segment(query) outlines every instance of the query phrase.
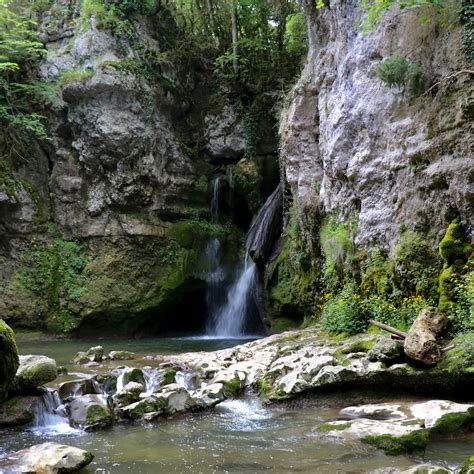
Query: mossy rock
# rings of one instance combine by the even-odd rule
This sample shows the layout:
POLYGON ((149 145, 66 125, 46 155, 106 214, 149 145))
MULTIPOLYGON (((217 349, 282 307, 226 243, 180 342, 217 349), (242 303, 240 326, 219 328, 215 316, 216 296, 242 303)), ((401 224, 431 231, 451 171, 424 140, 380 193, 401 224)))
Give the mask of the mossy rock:
POLYGON ((448 413, 440 418, 431 429, 432 434, 433 433, 442 435, 446 435, 458 432, 469 427, 474 424, 474 406, 463 413, 448 413))
POLYGON ((0 402, 5 399, 14 382, 15 375, 19 366, 19 360, 18 351, 15 340, 13 330, 2 320, 0 320, 0 402))
POLYGON ((142 370, 137 368, 132 368, 134 369, 128 370, 126 371, 123 376, 123 384, 124 386, 128 384, 129 382, 133 382, 138 383, 145 387, 146 387, 146 383, 144 375, 142 370))
POLYGON ((441 257, 448 266, 453 264, 459 259, 463 260, 466 258, 466 254, 470 247, 466 240, 466 236, 463 228, 458 219, 454 219, 449 226, 445 235, 439 245, 439 252, 441 257))
POLYGON ((379 435, 372 435, 361 438, 362 441, 383 450, 388 455, 413 454, 422 454, 425 450, 429 440, 429 432, 426 430, 417 430, 408 434, 398 437, 387 434, 379 435))
POLYGON ((271 327, 272 328, 272 332, 276 333, 280 333, 288 330, 298 328, 299 324, 291 319, 282 317, 281 317, 274 320, 271 327))
POLYGON ((47 383, 54 381, 57 376, 57 368, 55 360, 45 356, 35 355, 28 355, 24 356, 20 356, 20 364, 15 379, 15 390, 20 393, 28 392, 47 383))

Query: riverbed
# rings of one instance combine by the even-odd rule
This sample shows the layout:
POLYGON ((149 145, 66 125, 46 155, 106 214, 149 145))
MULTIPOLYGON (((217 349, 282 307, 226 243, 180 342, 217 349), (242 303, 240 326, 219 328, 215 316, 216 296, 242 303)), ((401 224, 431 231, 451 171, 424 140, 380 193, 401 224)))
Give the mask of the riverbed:
MULTIPOLYGON (((181 415, 147 424, 121 424, 102 431, 87 433, 69 428, 66 422, 55 426, 0 430, 0 455, 43 442, 50 441, 68 444, 91 451, 95 456, 94 462, 83 472, 100 474, 111 473, 167 473, 171 472, 214 473, 256 473, 260 472, 283 473, 293 472, 310 473, 332 473, 399 472, 422 462, 430 462, 452 468, 473 453, 474 435, 467 435, 453 439, 430 443, 423 459, 416 456, 389 456, 359 443, 350 446, 323 439, 314 432, 315 425, 335 418, 339 408, 310 404, 263 406, 253 393, 237 399, 224 401, 212 411, 181 415)), ((191 338, 162 338, 134 340, 40 341, 19 343, 20 352, 42 354, 55 358, 59 364, 73 368, 68 363, 76 351, 100 344, 107 350, 130 350, 140 355, 151 354, 169 354, 187 351, 215 350, 239 344, 242 340, 191 338)), ((147 359, 140 359, 133 364, 147 364, 147 359)))

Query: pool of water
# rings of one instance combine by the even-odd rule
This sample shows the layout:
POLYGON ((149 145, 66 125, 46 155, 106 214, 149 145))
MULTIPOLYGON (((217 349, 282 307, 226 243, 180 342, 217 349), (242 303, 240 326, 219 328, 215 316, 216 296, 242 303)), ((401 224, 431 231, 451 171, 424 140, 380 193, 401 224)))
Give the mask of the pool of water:
POLYGON ((256 337, 237 338, 231 339, 197 336, 193 337, 181 337, 138 339, 88 339, 58 340, 24 340, 20 338, 17 342, 20 354, 47 355, 55 359, 59 366, 68 366, 71 360, 77 352, 84 351, 94 346, 100 345, 104 348, 105 354, 113 350, 124 350, 134 352, 139 356, 165 354, 172 354, 185 352, 210 351, 228 348, 256 339, 256 337))
MULTIPOLYGON (((31 427, 0 430, 0 456, 35 444, 51 441, 73 445, 91 451, 95 456, 93 463, 82 472, 91 474, 126 473, 154 474, 169 473, 291 473, 337 473, 398 472, 425 461, 452 467, 464 461, 473 451, 474 433, 460 438, 431 443, 423 458, 404 456, 391 457, 362 444, 346 445, 323 439, 314 433, 314 428, 320 423, 335 419, 339 409, 316 406, 263 406, 257 398, 248 395, 239 399, 224 401, 212 411, 177 416, 147 424, 121 424, 102 431, 86 433, 69 428, 67 424, 40 429, 31 427)), ((61 365, 67 363, 76 352, 98 344, 103 345, 106 350, 121 349, 130 350, 140 354, 172 353, 186 351, 210 350, 232 346, 244 341, 172 338, 142 340, 64 341, 19 343, 20 352, 43 354, 56 358, 61 365)))

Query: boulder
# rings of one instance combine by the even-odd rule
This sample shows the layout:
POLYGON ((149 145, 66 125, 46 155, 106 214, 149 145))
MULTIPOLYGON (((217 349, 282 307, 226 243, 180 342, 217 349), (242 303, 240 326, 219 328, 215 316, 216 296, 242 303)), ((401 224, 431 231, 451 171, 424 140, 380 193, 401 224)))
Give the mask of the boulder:
POLYGON ((120 417, 133 420, 145 419, 145 416, 148 415, 146 419, 150 420, 164 413, 164 404, 162 400, 158 400, 153 394, 152 396, 142 399, 123 408, 119 411, 120 417))
POLYGON ((103 361, 104 356, 104 350, 102 346, 96 346, 91 348, 86 352, 78 352, 72 360, 72 363, 79 365, 83 365, 92 362, 98 363, 103 361))
POLYGON ((204 409, 213 407, 226 399, 224 384, 220 383, 215 383, 206 386, 193 392, 192 396, 195 408, 204 409))
POLYGON ((68 406, 69 419, 71 426, 83 428, 84 430, 88 431, 105 428, 113 422, 113 415, 109 407, 107 397, 103 395, 85 395, 74 399, 68 406))
POLYGON ((34 473, 67 473, 79 471, 89 464, 94 458, 93 454, 75 447, 48 442, 19 451, 13 454, 0 464, 0 471, 7 473, 29 472, 34 473))
POLYGON ((436 313, 432 308, 426 308, 421 311, 419 315, 415 320, 408 332, 404 344, 404 350, 406 355, 412 359, 423 363, 429 366, 438 362, 441 358, 442 354, 439 346, 436 341, 436 337, 443 331, 447 324, 447 319, 444 315, 436 313))
POLYGON ((89 394, 98 394, 102 393, 100 389, 99 385, 94 379, 89 378, 85 379, 80 379, 68 381, 63 383, 59 385, 58 391, 59 397, 63 400, 89 394))
POLYGON ((113 397, 115 402, 118 407, 124 407, 133 403, 139 400, 140 395, 143 391, 143 385, 135 382, 129 382, 124 388, 113 397))
POLYGON ((158 391, 153 394, 160 406, 163 406, 164 412, 167 414, 171 414, 188 410, 194 406, 194 401, 187 390, 182 386, 178 384, 170 384, 163 387, 158 391))
POLYGON ((5 399, 9 391, 12 387, 14 383, 14 378, 18 368, 19 364, 18 352, 13 331, 4 321, 0 319, 0 402, 5 399))
POLYGON ((376 342, 368 352, 367 356, 370 361, 375 362, 379 361, 387 364, 394 363, 402 359, 403 355, 403 350, 404 346, 403 341, 389 338, 383 336, 379 336, 376 342))
POLYGON ((55 360, 45 356, 39 355, 27 355, 19 357, 20 363, 14 382, 15 386, 15 390, 19 393, 24 393, 36 388, 47 383, 55 380, 57 376, 57 369, 55 360))
POLYGON ((117 377, 112 374, 98 374, 93 376, 93 380, 98 384, 99 389, 99 393, 110 395, 116 392, 117 388, 117 377))
POLYGON ((145 389, 146 385, 146 382, 144 374, 142 370, 137 368, 132 368, 134 369, 126 369, 123 373, 122 381, 123 385, 124 386, 128 384, 129 382, 133 382, 141 384, 145 389))
POLYGON ((41 397, 37 396, 17 396, 0 404, 0 428, 2 428, 27 424, 34 420, 35 413, 41 401, 41 397))
POLYGON ((108 354, 107 358, 111 360, 130 360, 135 358, 136 357, 135 353, 127 351, 112 351, 108 354))

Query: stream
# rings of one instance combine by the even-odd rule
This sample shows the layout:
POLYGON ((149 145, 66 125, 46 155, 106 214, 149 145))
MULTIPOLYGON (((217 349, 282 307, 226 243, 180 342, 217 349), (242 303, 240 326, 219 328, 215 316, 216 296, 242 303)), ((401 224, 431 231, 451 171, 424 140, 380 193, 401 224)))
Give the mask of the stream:
MULTIPOLYGON (((67 424, 54 421, 49 425, 0 430, 0 455, 47 441, 68 444, 91 451, 96 458, 83 472, 92 474, 121 473, 147 473, 154 474, 174 472, 209 473, 256 473, 260 472, 283 473, 293 472, 310 473, 333 473, 398 472, 425 461, 452 467, 472 454, 474 435, 431 443, 424 458, 403 456, 391 457, 360 444, 350 446, 320 439, 313 432, 315 425, 335 418, 339 408, 304 405, 263 406, 254 395, 246 395, 238 399, 224 401, 212 411, 181 415, 148 424, 118 424, 109 429, 96 432, 84 432, 70 428, 67 424)), ((70 371, 84 373, 84 369, 68 364, 76 351, 100 344, 107 351, 113 349, 131 350, 139 354, 169 354, 187 351, 215 350, 233 346, 244 341, 233 339, 186 338, 162 338, 138 340, 53 341, 19 342, 20 353, 44 354, 55 358, 59 365, 66 365, 70 371)), ((134 361, 126 361, 126 365, 147 365, 147 360, 142 358, 134 361)), ((56 383, 74 377, 70 375, 59 377, 56 383)))

